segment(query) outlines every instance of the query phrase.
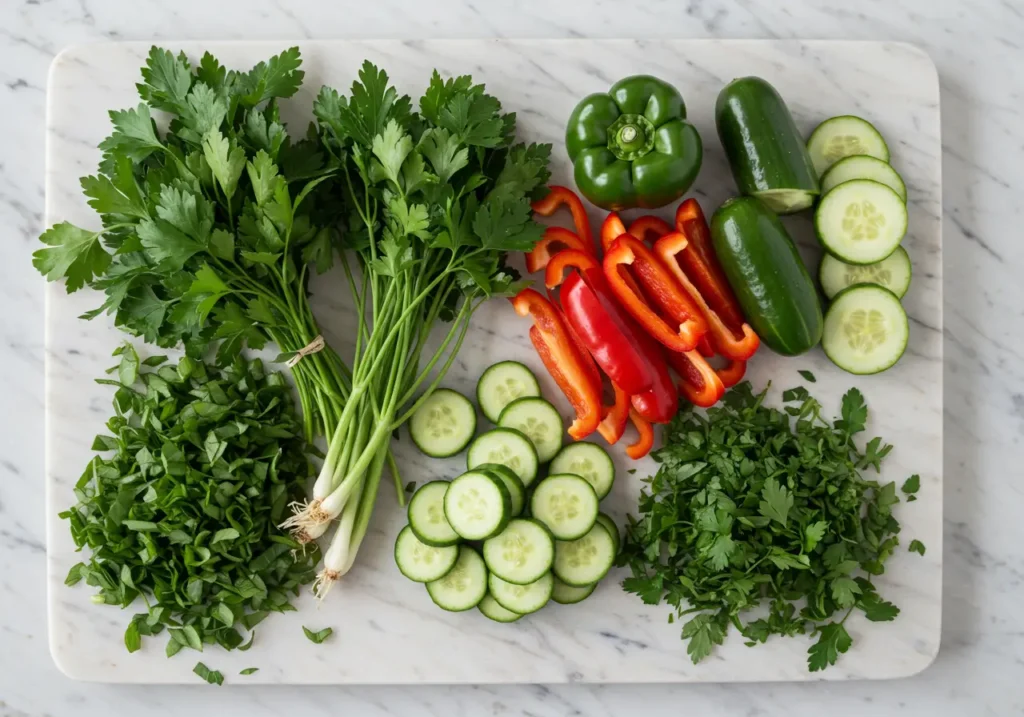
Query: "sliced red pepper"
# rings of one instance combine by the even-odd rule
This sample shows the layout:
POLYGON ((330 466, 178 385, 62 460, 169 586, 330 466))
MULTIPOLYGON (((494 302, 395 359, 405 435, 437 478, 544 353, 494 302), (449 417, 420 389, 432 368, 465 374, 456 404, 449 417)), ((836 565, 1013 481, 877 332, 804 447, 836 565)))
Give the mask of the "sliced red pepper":
POLYGON ((562 227, 547 227, 541 240, 535 245, 534 249, 526 254, 526 267, 528 272, 533 273, 545 269, 552 256, 566 249, 573 249, 586 252, 590 250, 590 245, 583 240, 575 233, 562 227))
POLYGON ((513 298, 512 303, 519 316, 532 316, 535 325, 529 330, 530 338, 542 361, 575 410, 577 416, 568 432, 573 438, 580 439, 594 432, 602 420, 601 383, 595 380, 596 366, 593 374, 588 367, 589 356, 584 356, 556 307, 536 290, 526 288, 513 298))
MULTIPOLYGON (((635 394, 631 398, 632 407, 642 416, 653 423, 669 423, 678 411, 678 395, 666 362, 663 360, 655 365, 656 371, 654 383, 647 391, 635 394)), ((661 354, 658 346, 652 347, 661 354)))
MULTIPOLYGON (((705 334, 698 343, 697 350, 705 357, 711 357, 715 355, 715 351, 710 342, 709 338, 709 334, 705 334)), ((710 318, 709 319, 709 332, 711 327, 710 318)))
POLYGON ((681 353, 669 353, 668 358, 674 369, 680 377, 679 392, 692 403, 697 406, 706 408, 712 406, 719 401, 726 390, 722 380, 708 362, 696 351, 681 353))
POLYGON ((660 237, 671 232, 672 228, 665 220, 653 215, 644 215, 633 221, 629 226, 628 233, 643 241, 654 241, 660 237))
POLYGON ((737 384, 744 377, 747 363, 745 360, 737 360, 733 359, 724 368, 716 369, 716 373, 722 382, 725 388, 729 388, 737 384))
POLYGON ((617 443, 624 433, 629 416, 630 408, 630 396, 620 388, 613 385, 615 396, 615 403, 608 410, 598 429, 603 438, 611 445, 617 443))
POLYGON ((545 197, 532 203, 533 211, 545 217, 550 217, 562 206, 568 206, 571 212, 577 236, 584 242, 590 253, 595 254, 595 249, 589 219, 585 208, 579 196, 565 186, 549 186, 550 191, 545 197))
POLYGON ((638 433, 638 438, 636 442, 626 447, 626 454, 632 459, 636 460, 644 457, 650 453, 654 443, 654 435, 653 426, 634 409, 630 409, 629 413, 629 417, 638 433))
POLYGON ((628 233, 621 218, 617 212, 610 212, 602 223, 600 238, 603 251, 607 252, 616 239, 623 234, 628 233))
POLYGON ((694 350, 701 337, 707 332, 708 325, 698 306, 683 287, 643 242, 628 234, 623 234, 613 242, 604 259, 603 268, 612 289, 622 304, 651 336, 672 351, 684 352, 694 350), (679 327, 674 328, 643 300, 645 295, 679 327), (627 269, 643 288, 643 294, 639 293, 624 276, 627 269))
POLYGON ((750 326, 746 323, 714 253, 706 220, 696 200, 690 199, 681 204, 676 213, 677 231, 664 236, 655 243, 654 250, 664 264, 698 304, 708 323, 711 345, 717 353, 734 360, 746 360, 756 352, 760 341, 750 326))
MULTIPOLYGON (((557 254, 548 267, 547 274, 550 287, 562 281, 561 272, 568 264, 582 268, 589 264, 593 267, 582 275, 574 272, 562 284, 560 303, 569 325, 596 362, 615 385, 632 395, 648 391, 655 382, 657 368, 652 365, 644 350, 648 347, 642 332, 627 314, 617 306, 595 259, 581 252, 567 251, 557 254)), ((668 370, 664 360, 655 355, 662 371, 668 370)))

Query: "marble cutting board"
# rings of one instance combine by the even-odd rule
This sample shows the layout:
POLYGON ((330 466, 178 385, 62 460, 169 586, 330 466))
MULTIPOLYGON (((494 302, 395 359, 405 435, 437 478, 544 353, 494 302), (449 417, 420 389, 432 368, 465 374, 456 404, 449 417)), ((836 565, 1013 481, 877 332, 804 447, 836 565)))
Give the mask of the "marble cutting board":
MULTIPOLYGON (((560 145, 565 120, 577 99, 634 72, 656 74, 678 85, 705 143, 704 167, 692 193, 709 213, 735 190, 714 131, 713 107, 719 88, 735 77, 756 73, 770 81, 785 97, 801 129, 808 131, 826 117, 850 112, 871 119, 890 143, 893 164, 909 185, 910 230, 904 244, 913 260, 913 283, 904 301, 912 323, 908 353, 894 369, 875 377, 850 377, 830 364, 819 348, 800 358, 781 358, 762 348, 747 373, 757 389, 771 379, 775 402, 781 390, 801 383, 797 370, 810 369, 818 378, 809 388, 833 414, 845 389, 858 385, 872 410, 867 436, 880 435, 895 445, 881 478, 900 481, 915 471, 923 478, 919 501, 899 507, 903 544, 878 582, 881 593, 903 609, 895 623, 873 625, 854 615, 848 624, 855 646, 825 673, 809 674, 805 662, 809 638, 774 641, 750 650, 736 634, 698 667, 691 664, 666 607, 647 607, 617 586, 621 573, 614 570, 590 599, 576 606, 554 605, 513 625, 494 624, 475 611, 451 615, 434 607, 422 587, 404 580, 392 563, 392 542, 405 517, 392 494, 384 490, 357 566, 319 609, 308 594, 298 601, 299 612, 273 616, 258 627, 254 647, 246 653, 207 652, 164 658, 164 637, 148 640, 139 653, 127 654, 121 637, 132 612, 91 604, 87 587, 66 588, 62 580, 77 557, 65 523, 55 516, 73 502, 72 487, 89 458, 91 441, 110 413, 111 390, 91 381, 113 362, 109 354, 122 338, 107 316, 88 322, 75 318, 101 301, 88 289, 68 297, 61 286, 48 285, 46 339, 48 590, 51 652, 58 666, 72 678, 106 682, 195 683, 192 667, 199 658, 233 683, 540 683, 703 682, 897 678, 917 673, 929 665, 939 650, 942 565, 942 411, 941 152, 938 77, 930 58, 912 46, 894 43, 743 41, 440 40, 303 42, 305 87, 284 109, 294 135, 305 131, 312 96, 323 83, 347 89, 364 57, 385 67, 400 90, 418 98, 435 66, 445 75, 471 73, 518 115, 520 138, 554 143, 554 181, 571 184, 570 165, 560 145), (318 647, 305 639, 300 626, 335 628, 333 638, 318 647), (921 539, 929 549, 923 558, 905 550, 911 538, 921 539), (248 665, 261 668, 251 677, 236 676, 248 665)), ((55 59, 48 83, 46 225, 66 219, 90 227, 98 224, 79 191, 78 177, 94 172, 100 155, 95 146, 108 132, 107 110, 138 104, 134 88, 148 43, 73 46, 55 59)), ((479 310, 474 327, 444 385, 470 394, 483 367, 505 358, 521 360, 541 374, 545 394, 568 416, 571 410, 545 375, 526 337, 527 325, 501 300, 479 310)), ((321 281, 314 284, 314 308, 330 340, 343 350, 354 322, 342 287, 321 281)), ((195 59, 208 49, 230 67, 245 68, 285 48, 287 41, 170 44, 195 59)), ((651 461, 629 465, 620 449, 612 449, 620 471, 615 488, 602 506, 620 520, 630 509, 651 461)), ((404 480, 422 481, 459 473, 463 459, 427 460, 403 439, 395 445, 404 480)), ((807 216, 785 219, 812 268, 819 254, 807 216)))

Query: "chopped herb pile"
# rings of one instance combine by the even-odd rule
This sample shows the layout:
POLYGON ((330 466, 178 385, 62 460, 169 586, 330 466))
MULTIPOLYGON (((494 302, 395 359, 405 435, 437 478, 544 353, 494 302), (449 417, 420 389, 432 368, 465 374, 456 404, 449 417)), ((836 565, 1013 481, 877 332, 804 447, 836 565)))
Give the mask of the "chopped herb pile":
POLYGON ((227 649, 246 648, 239 628, 250 630, 270 612, 292 610, 288 597, 314 578, 319 552, 314 548, 299 552, 299 544, 275 526, 284 519, 288 503, 302 495, 311 470, 301 429, 286 382, 280 374, 266 372, 260 362, 237 359, 225 370, 214 369, 185 356, 176 366, 157 356, 141 361, 130 343, 118 349, 117 379, 100 379, 116 387, 113 417, 106 423, 109 434, 97 435, 93 448, 100 453, 92 458, 74 490, 79 502, 60 516, 69 521, 76 546, 89 549, 92 556, 70 569, 67 584, 83 581, 99 589, 93 600, 128 608, 141 594, 148 610, 134 616, 124 636, 129 652, 140 649, 142 638, 169 630, 168 657, 185 647, 201 651, 204 644, 216 643, 227 649))
POLYGON ((880 575, 898 543, 899 524, 891 512, 898 501, 895 483, 880 483, 861 474, 869 468, 877 471, 892 447, 873 437, 862 452, 853 439, 865 429, 868 413, 862 394, 853 388, 843 397, 841 418, 830 423, 821 416, 822 406, 801 387, 784 392, 784 411, 762 405, 768 389, 756 396, 746 381, 728 393, 720 406, 708 410, 706 417, 688 408, 681 411, 666 430, 664 447, 652 455, 661 465, 640 496, 638 519, 631 516, 619 562, 633 570, 623 587, 653 605, 663 600, 676 609, 673 618, 688 616, 681 633, 694 664, 723 642, 731 624, 741 631, 749 646, 764 642, 773 635, 817 634, 818 640, 809 650, 808 669, 815 672, 833 664, 853 643, 844 623, 855 608, 872 621, 892 621, 900 610, 880 597, 870 577, 880 575), (748 611, 764 604, 770 609, 767 617, 745 620, 748 611))

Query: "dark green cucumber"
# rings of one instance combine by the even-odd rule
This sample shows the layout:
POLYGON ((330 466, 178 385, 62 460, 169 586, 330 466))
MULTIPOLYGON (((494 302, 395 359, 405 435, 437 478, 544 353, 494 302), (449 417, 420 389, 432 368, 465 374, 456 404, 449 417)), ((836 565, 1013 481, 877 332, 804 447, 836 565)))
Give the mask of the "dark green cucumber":
POLYGON ((820 193, 819 180, 803 139, 783 99, 771 84, 758 77, 747 77, 733 80, 719 93, 715 113, 717 131, 740 194, 761 198, 775 213, 786 214, 809 208, 820 193))
POLYGON ((749 196, 728 200, 714 213, 711 223, 713 246, 721 265, 747 319, 754 330, 768 347, 779 354, 790 356, 804 353, 819 343, 823 329, 823 315, 815 286, 793 242, 779 218, 759 200, 749 196))

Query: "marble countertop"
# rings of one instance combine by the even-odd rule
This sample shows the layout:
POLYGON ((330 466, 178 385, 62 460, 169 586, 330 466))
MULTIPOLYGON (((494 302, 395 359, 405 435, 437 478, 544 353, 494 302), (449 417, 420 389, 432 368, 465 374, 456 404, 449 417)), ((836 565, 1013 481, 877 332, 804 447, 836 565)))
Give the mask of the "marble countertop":
POLYGON ((1019 679, 1024 661, 1024 618, 1019 607, 1024 560, 1019 516, 1024 505, 1017 458, 1024 429, 1024 327, 1013 266, 1024 264, 1024 248, 1016 237, 1021 221, 1020 189, 1024 189, 1024 134, 1020 128, 1024 79, 1011 75, 1024 59, 1024 14, 1013 0, 918 0, 762 3, 714 1, 617 3, 549 2, 487 3, 477 0, 436 0, 412 16, 408 0, 362 4, 272 0, 147 2, 122 0, 11 0, 0 7, 0 136, 0 224, 6 228, 0 286, 5 311, 0 342, 0 437, 0 715, 100 715, 115 710, 141 716, 185 712, 201 716, 240 708, 253 715, 293 712, 365 715, 623 715, 642 703, 645 714, 809 714, 1006 715, 1024 711, 1019 679), (938 66, 942 91, 945 279, 945 572, 942 650, 933 666, 917 677, 890 682, 747 685, 498 687, 304 688, 119 687, 71 682, 55 669, 47 648, 44 589, 42 315, 43 284, 28 263, 42 223, 45 88, 48 63, 65 45, 105 40, 270 39, 357 37, 622 37, 654 35, 662 37, 763 37, 905 40, 927 49, 938 66))

